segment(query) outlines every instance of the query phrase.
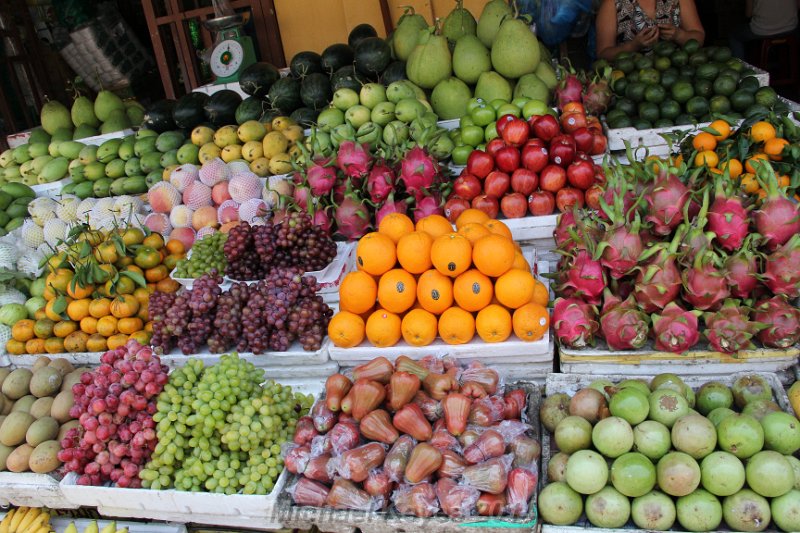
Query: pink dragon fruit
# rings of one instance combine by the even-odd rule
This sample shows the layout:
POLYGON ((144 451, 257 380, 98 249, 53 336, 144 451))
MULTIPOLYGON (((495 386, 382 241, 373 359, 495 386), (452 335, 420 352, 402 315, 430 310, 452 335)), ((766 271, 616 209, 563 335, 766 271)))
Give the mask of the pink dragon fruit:
POLYGON ((800 234, 797 234, 766 258, 764 264, 764 271, 762 276, 764 283, 773 293, 791 298, 797 298, 800 294, 800 234))
POLYGON ((797 344, 800 339, 800 310, 788 303, 785 297, 776 295, 767 300, 761 300, 756 304, 752 320, 767 326, 758 333, 758 338, 766 347, 785 349, 797 344))
POLYGON ((586 113, 598 116, 605 113, 611 101, 613 95, 607 78, 603 77, 592 81, 588 85, 585 92, 582 96, 582 100, 586 113))
POLYGON ((598 245, 594 258, 600 258, 601 264, 608 269, 612 278, 620 279, 630 272, 638 263, 639 257, 644 250, 639 232, 640 224, 638 213, 632 223, 618 219, 612 219, 612 226, 608 228, 603 239, 598 245))
POLYGON ((703 202, 697 214, 694 218, 691 217, 689 211, 694 202, 689 202, 686 207, 686 214, 684 222, 677 228, 676 233, 680 234, 682 239, 680 250, 683 259, 690 263, 700 254, 706 250, 711 249, 713 239, 717 236, 713 232, 705 231, 705 227, 708 221, 709 196, 708 189, 704 190, 703 202))
POLYGON ((382 219, 389 214, 394 213, 399 213, 406 214, 409 205, 403 201, 393 201, 393 196, 392 194, 382 206, 380 206, 376 213, 376 226, 379 225, 382 219))
POLYGON ((749 219, 747 211, 744 207, 740 198, 726 194, 722 179, 718 179, 715 198, 708 211, 708 229, 714 233, 719 244, 725 250, 732 251, 740 248, 749 231, 749 219))
POLYGON ((753 217, 757 233, 766 238, 766 246, 769 251, 773 251, 786 242, 800 231, 800 213, 796 203, 783 195, 779 190, 777 180, 770 170, 764 174, 769 178, 765 181, 767 195, 762 204, 760 209, 754 212, 753 217))
POLYGON ((713 348, 719 352, 728 353, 733 353, 746 349, 750 349, 754 347, 752 340, 758 331, 764 327, 763 325, 750 321, 749 317, 750 309, 739 306, 735 300, 726 300, 720 310, 714 313, 703 313, 706 328, 704 334, 713 348))
POLYGON ((367 233, 370 227, 370 216, 368 211, 364 204, 357 201, 351 196, 346 196, 336 209, 334 218, 337 226, 337 232, 341 235, 349 240, 355 240, 367 233))
POLYGON ((575 212, 571 211, 567 211, 558 215, 557 224, 553 234, 557 249, 572 251, 575 244, 573 236, 570 232, 570 230, 574 231, 576 224, 575 212))
POLYGON ((332 221, 328 213, 327 209, 320 209, 314 212, 313 220, 313 224, 322 228, 327 232, 330 232, 332 221))
POLYGON ((603 220, 610 220, 617 212, 624 213, 625 220, 632 221, 637 211, 641 198, 637 193, 634 184, 627 181, 626 176, 615 173, 609 173, 606 179, 605 189, 600 199, 600 208, 598 213, 603 220))
POLYGON ((713 251, 706 251, 705 253, 697 255, 691 268, 684 271, 682 276, 684 291, 684 299, 695 308, 702 311, 716 310, 730 294, 729 282, 722 261, 713 251))
POLYGON ((382 202, 388 198, 390 194, 394 191, 396 178, 394 173, 383 161, 372 167, 367 180, 367 191, 369 192, 370 198, 373 202, 378 203, 382 202))
POLYGON ((439 166, 435 159, 429 155, 426 149, 416 146, 406 153, 401 164, 400 178, 405 185, 406 191, 413 196, 419 201, 424 193, 431 188, 434 184, 439 171, 439 166))
POLYGON ((584 249, 579 249, 574 256, 566 256, 563 264, 559 270, 562 282, 557 290, 567 296, 576 296, 584 299, 591 304, 599 304, 601 295, 606 286, 606 281, 604 271, 600 262, 592 258, 591 253, 584 249))
POLYGON ((683 211, 686 204, 689 199, 690 191, 675 174, 669 173, 664 169, 660 169, 656 180, 648 189, 645 196, 649 213, 644 220, 653 224, 651 231, 656 235, 665 236, 670 234, 683 220, 683 211))
POLYGON ((583 84, 574 72, 561 67, 560 70, 560 81, 555 89, 557 103, 560 110, 568 103, 573 102, 581 102, 583 89, 583 84))
POLYGON ((306 179, 312 193, 316 196, 323 196, 328 194, 333 188, 337 179, 336 170, 332 167, 315 163, 308 169, 306 179))
POLYGON ((582 348, 594 344, 594 335, 600 327, 597 321, 597 311, 595 307, 588 304, 577 298, 559 298, 555 300, 553 315, 553 325, 556 336, 561 343, 569 347, 582 348))
POLYGON ((680 240, 676 237, 670 245, 662 244, 657 244, 645 251, 640 258, 640 263, 655 255, 649 262, 639 267, 634 288, 634 297, 639 304, 646 313, 653 313, 662 310, 680 294, 681 282, 680 272, 676 264, 677 257, 676 253, 680 240))
POLYGON ((758 285, 758 264, 757 259, 753 252, 752 245, 752 239, 755 235, 751 234, 745 240, 740 250, 726 259, 725 268, 729 281, 731 296, 738 298, 745 299, 749 298, 758 285))
POLYGON ((698 319, 698 311, 692 312, 686 311, 673 302, 666 306, 660 315, 653 315, 652 320, 655 339, 655 349, 678 353, 683 353, 699 342, 698 319))
POLYGON ((353 178, 359 178, 365 176, 369 171, 371 159, 367 146, 350 141, 342 141, 339 146, 336 158, 337 167, 348 177, 353 178))
POLYGON ((639 309, 631 294, 624 301, 612 294, 607 288, 604 295, 604 303, 600 320, 601 331, 609 347, 615 350, 631 350, 641 348, 647 341, 649 330, 648 316, 639 309))
POLYGON ((414 210, 414 220, 416 222, 430 215, 444 215, 444 210, 441 204, 441 200, 435 192, 429 196, 425 196, 416 203, 414 210))

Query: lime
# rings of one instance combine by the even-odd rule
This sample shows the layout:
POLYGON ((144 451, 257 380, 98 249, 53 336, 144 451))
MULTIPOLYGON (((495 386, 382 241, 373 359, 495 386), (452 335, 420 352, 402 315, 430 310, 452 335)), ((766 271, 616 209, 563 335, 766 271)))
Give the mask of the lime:
POLYGON ((637 107, 635 103, 630 100, 626 98, 622 98, 617 100, 615 108, 619 110, 630 116, 637 112, 637 107))
POLYGON ((690 54, 695 52, 700 49, 701 45, 696 39, 690 39, 683 44, 683 50, 690 54))
POLYGON ((697 118, 701 117, 709 112, 709 108, 708 101, 701 96, 694 96, 686 102, 686 109, 689 114, 697 118))
POLYGON ((632 126, 631 120, 628 116, 619 116, 614 118, 614 120, 608 119, 608 123, 610 128, 614 129, 623 128, 628 128, 632 126))
POLYGON ((674 125, 673 121, 667 118, 661 118, 656 121, 653 124, 655 128, 660 128, 671 127, 674 125))
POLYGON ((708 63, 708 56, 704 52, 700 51, 701 52, 696 52, 690 55, 689 60, 689 65, 696 67, 703 65, 708 63))
POLYGON ((694 87, 696 95, 704 97, 709 97, 713 95, 713 81, 706 79, 697 79, 695 82, 694 87))
POLYGON ((643 83, 650 84, 660 84, 661 75, 659 71, 650 67, 649 69, 644 69, 639 71, 639 81, 643 83))
POLYGON ((725 62, 727 67, 737 71, 738 72, 742 72, 744 68, 744 63, 737 58, 732 57, 725 62))
POLYGON ((756 103, 749 107, 745 112, 745 116, 748 118, 758 118, 760 119, 765 118, 770 114, 770 109, 760 104, 756 103))
POLYGON ((663 71, 671 67, 671 61, 669 57, 661 56, 656 59, 654 63, 654 67, 659 71, 663 71))
POLYGON ((650 122, 654 122, 660 118, 660 113, 658 105, 656 103, 648 102, 641 102, 638 107, 638 113, 640 118, 650 122))
POLYGON ((644 96, 646 101, 649 102, 658 104, 665 100, 667 93, 665 88, 660 85, 651 85, 646 88, 644 96))
POLYGON ((685 66, 680 67, 680 75, 681 77, 685 77, 690 79, 694 79, 695 75, 695 71, 694 67, 689 65, 685 65, 685 66))
POLYGON ((638 82, 632 82, 634 83, 629 83, 626 89, 625 94, 626 97, 634 102, 638 103, 644 100, 644 94, 647 87, 645 84, 638 82))
POLYGON ((653 68, 653 64, 654 62, 652 57, 648 56, 643 56, 636 60, 635 65, 636 63, 636 68, 640 70, 653 68))
POLYGON ((628 82, 631 83, 638 82, 639 80, 639 71, 634 70, 636 71, 634 71, 627 75, 628 82))
POLYGON ((718 76, 719 72, 719 67, 713 63, 706 63, 699 65, 696 69, 696 74, 697 78, 710 80, 714 80, 718 76))
POLYGON ((669 41, 659 41, 653 46, 653 50, 656 55, 660 57, 668 57, 672 55, 676 50, 676 45, 669 41))
POLYGON ((635 69, 635 65, 633 60, 629 57, 622 57, 624 58, 619 58, 615 60, 615 68, 627 74, 631 73, 635 69))
POLYGON ((713 85, 713 90, 716 95, 730 96, 735 92, 737 87, 737 83, 736 79, 728 76, 721 76, 715 79, 713 85))
POLYGON ((619 107, 619 100, 617 103, 617 107, 609 111, 606 116, 606 120, 608 121, 609 125, 616 122, 622 118, 626 118, 632 114, 625 111, 619 107))
POLYGON ((616 95, 623 95, 627 86, 628 82, 628 78, 624 76, 612 81, 612 89, 616 95))
POLYGON ((718 62, 725 62, 732 58, 732 53, 730 48, 726 46, 722 46, 717 49, 713 55, 714 60, 718 62))
POLYGON ((673 120, 682 112, 680 104, 676 101, 672 99, 667 99, 661 103, 660 108, 660 113, 661 117, 668 119, 673 120))
POLYGON ((672 96, 676 101, 680 103, 684 103, 694 96, 694 89, 691 83, 684 81, 678 81, 672 86, 671 91, 672 96))
POLYGON ((730 112, 731 108, 730 100, 724 95, 718 94, 710 99, 709 104, 711 113, 720 114, 726 114, 730 112))
POLYGON ((661 74, 661 85, 667 89, 671 88, 678 79, 679 75, 677 69, 671 67, 665 70, 661 74))
POLYGON ((688 55, 686 51, 682 50, 678 50, 672 54, 670 58, 673 65, 678 66, 683 66, 688 64, 688 55))
POLYGON ((726 66, 721 67, 719 75, 722 76, 728 76, 734 79, 738 82, 740 78, 740 73, 738 71, 726 66))
POLYGON ((686 114, 682 114, 678 116, 674 119, 674 123, 677 125, 687 125, 694 124, 695 120, 690 115, 686 114))
POLYGON ((754 93, 760 88, 760 84, 757 78, 753 76, 748 76, 741 79, 739 83, 739 89, 754 93))
POLYGON ((778 95, 772 87, 767 86, 761 87, 755 92, 755 101, 756 103, 769 108, 773 107, 778 101, 778 95))
POLYGON ((751 92, 739 89, 733 93, 730 98, 731 104, 734 110, 741 112, 743 112, 755 103, 754 95, 751 92))

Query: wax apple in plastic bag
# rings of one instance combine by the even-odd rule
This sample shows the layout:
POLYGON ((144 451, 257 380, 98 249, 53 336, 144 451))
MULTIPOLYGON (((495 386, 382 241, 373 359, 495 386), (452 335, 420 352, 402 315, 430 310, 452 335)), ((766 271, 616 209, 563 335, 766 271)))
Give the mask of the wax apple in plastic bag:
POLYGON ((323 507, 329 495, 329 488, 321 483, 304 477, 301 477, 294 486, 287 490, 296 505, 305 506, 323 507))
POLYGON ((408 460, 415 445, 416 441, 409 435, 402 435, 397 439, 392 447, 387 454, 383 466, 390 480, 394 482, 399 482, 403 479, 408 460))
POLYGON ((447 428, 444 419, 440 419, 434 423, 432 437, 428 442, 433 446, 441 451, 449 449, 456 450, 462 450, 457 438, 450 433, 447 428))
POLYGON ((463 449, 465 449, 475 442, 478 438, 482 431, 472 428, 467 430, 459 436, 459 441, 463 449))
POLYGON ((365 480, 371 470, 378 467, 384 463, 386 452, 383 444, 373 442, 347 451, 343 453, 338 462, 337 469, 338 473, 344 478, 356 482, 361 482, 365 480))
POLYGON ((387 399, 391 410, 396 411, 413 400, 414 397, 421 387, 421 382, 418 376, 407 372, 396 372, 390 377, 389 390, 387 394, 387 399))
POLYGON ((463 476, 463 481, 467 484, 474 487, 483 492, 487 492, 493 494, 498 494, 502 492, 506 489, 509 470, 513 459, 510 454, 505 456, 493 458, 476 465, 470 466, 465 469, 463 476))
POLYGON ((485 397, 488 395, 483 387, 479 384, 475 382, 465 382, 461 384, 460 393, 472 399, 480 399, 485 397))
POLYGON ((408 461, 405 472, 405 478, 410 484, 419 483, 439 468, 442 462, 442 453, 428 443, 422 442, 415 446, 408 461))
POLYGON ((287 447, 284 456, 284 461, 286 469, 291 473, 296 474, 303 474, 310 459, 311 451, 309 446, 303 446, 291 445, 287 447))
POLYGON ((427 369, 431 373, 436 373, 441 374, 446 371, 445 365, 445 361, 438 357, 431 355, 426 355, 419 360, 420 365, 427 369))
POLYGON ((337 373, 332 375, 327 379, 325 388, 326 392, 326 404, 329 410, 337 413, 340 409, 341 403, 343 399, 347 394, 352 386, 352 382, 345 376, 337 373))
POLYGON ((328 467, 331 457, 328 453, 320 456, 313 457, 309 460, 303 473, 307 478, 324 483, 330 483, 332 480, 328 467))
POLYGON ((456 479, 460 477, 468 464, 462 456, 453 450, 444 450, 442 453, 442 462, 436 473, 441 478, 443 477, 456 479))
POLYGON ((505 453, 506 445, 502 434, 494 429, 486 429, 478 438, 478 439, 464 450, 464 457, 470 464, 476 464, 492 458, 501 456, 505 453))
MULTIPOLYGON (((420 380, 424 380, 431 372, 421 361, 415 361, 406 356, 402 355, 396 358, 395 363, 395 372, 407 372, 416 375, 420 380)), ((443 368, 441 372, 437 373, 443 373, 443 368)))
POLYGON ((337 422, 338 415, 330 410, 325 403, 326 402, 319 401, 312 407, 310 415, 313 421, 314 427, 316 431, 323 434, 328 432, 337 422))
POLYGON ((499 379, 498 373, 493 369, 487 367, 478 361, 473 361, 459 374, 459 379, 462 383, 469 382, 474 382, 480 384, 487 394, 491 395, 496 393, 498 389, 499 379))
POLYGON ((314 426, 313 419, 309 416, 302 416, 297 422, 293 440, 295 444, 302 445, 310 445, 313 439, 319 434, 314 426))
POLYGON ((498 516, 502 514, 506 505, 506 497, 504 493, 496 494, 482 493, 478 499, 476 506, 477 511, 480 516, 498 516))
POLYGON ((468 419, 468 423, 483 427, 488 427, 504 419, 505 403, 503 397, 493 396, 487 396, 487 397, 473 401, 468 419))
POLYGON ((396 441, 399 436, 397 429, 392 424, 391 417, 387 411, 380 409, 376 409, 365 416, 361 421, 359 427, 363 436, 367 439, 376 441, 391 445, 396 441))
POLYGON ((335 455, 340 455, 346 451, 351 449, 358 445, 360 438, 358 427, 354 422, 339 422, 333 427, 329 433, 332 450, 335 455))
POLYGON ((313 438, 311 442, 311 457, 317 457, 323 455, 329 455, 333 453, 333 448, 330 436, 330 433, 325 435, 319 435, 313 438))
POLYGON ((442 400, 451 391, 458 390, 458 384, 454 376, 455 371, 451 373, 439 374, 430 373, 423 381, 423 385, 426 392, 435 400, 442 400))
POLYGON ((341 478, 337 478, 334 482, 327 496, 326 504, 335 509, 346 510, 369 511, 381 508, 383 504, 380 498, 371 497, 366 491, 361 490, 351 481, 341 478))
POLYGON ((466 429, 467 423, 472 402, 472 399, 460 393, 454 392, 450 392, 442 401, 444 417, 448 432, 455 436, 462 434, 466 429))
POLYGON ((432 435, 432 427, 419 406, 415 404, 407 404, 394 414, 393 421, 393 426, 402 432, 410 435, 419 441, 426 441, 430 439, 432 435))
POLYGON ((384 401, 386 392, 384 385, 379 382, 363 379, 359 379, 354 384, 349 394, 352 395, 352 409, 350 413, 356 420, 360 420, 370 412, 379 407, 384 401))
POLYGON ((437 513, 439 509, 438 501, 435 490, 432 484, 426 482, 411 486, 409 485, 400 485, 393 495, 392 500, 395 506, 400 513, 414 515, 418 517, 430 517, 437 513))
POLYGON ((388 383, 395 369, 391 362, 384 357, 380 356, 366 363, 358 366, 353 369, 353 380, 355 381, 363 379, 375 381, 385 385, 388 383))
POLYGON ((528 503, 535 492, 538 479, 537 474, 531 470, 526 468, 514 468, 508 475, 506 492, 507 504, 506 511, 512 515, 519 516, 526 514, 528 510, 528 503))
POLYGON ((372 496, 381 496, 387 502, 395 484, 390 480, 388 474, 381 468, 371 470, 363 483, 363 487, 366 492, 372 496))
POLYGON ((440 419, 443 415, 443 409, 440 401, 432 399, 425 391, 419 391, 415 396, 412 403, 418 406, 422 411, 427 419, 432 422, 440 419))
POLYGON ((538 459, 541 453, 541 448, 540 444, 536 439, 523 435, 519 435, 510 442, 509 447, 509 451, 514 455, 514 460, 512 465, 514 468, 521 467, 527 467, 535 463, 538 459))
POLYGON ((525 408, 527 400, 527 395, 525 391, 521 389, 516 389, 505 394, 504 399, 505 408, 503 418, 506 420, 517 420, 521 418, 525 408))
POLYGON ((435 486, 436 495, 443 512, 453 518, 460 518, 472 515, 475 511, 475 506, 480 495, 480 491, 473 487, 464 485, 460 485, 452 479, 443 478, 438 480, 435 486))

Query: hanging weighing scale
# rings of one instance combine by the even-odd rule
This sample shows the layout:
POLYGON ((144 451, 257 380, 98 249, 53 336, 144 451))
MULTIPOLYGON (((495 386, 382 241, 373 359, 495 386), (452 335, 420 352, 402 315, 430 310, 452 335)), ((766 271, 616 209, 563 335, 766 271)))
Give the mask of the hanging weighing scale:
POLYGON ((242 28, 246 21, 245 16, 240 13, 207 20, 204 23, 205 27, 215 33, 215 42, 204 57, 216 79, 214 83, 216 85, 236 82, 244 69, 257 61, 252 39, 244 33, 242 28))

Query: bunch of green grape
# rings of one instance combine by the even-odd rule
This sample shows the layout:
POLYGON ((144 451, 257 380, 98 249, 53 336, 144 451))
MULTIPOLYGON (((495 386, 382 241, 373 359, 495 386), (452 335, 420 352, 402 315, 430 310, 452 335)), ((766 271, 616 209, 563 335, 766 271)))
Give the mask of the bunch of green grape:
POLYGON ((172 488, 189 491, 204 491, 228 494, 268 494, 283 469, 280 445, 292 438, 297 420, 308 412, 312 398, 306 395, 293 393, 290 387, 270 381, 261 386, 265 374, 233 353, 222 356, 220 362, 206 369, 200 360, 190 359, 183 368, 173 371, 163 393, 159 397, 155 416, 158 443, 150 461, 140 473, 143 486, 152 489, 172 488))
POLYGON ((226 269, 227 263, 223 250, 224 245, 227 239, 227 233, 216 232, 202 238, 193 244, 190 257, 178 261, 173 274, 174 278, 198 278, 204 274, 209 273, 212 269, 216 269, 218 273, 223 274, 226 269))

